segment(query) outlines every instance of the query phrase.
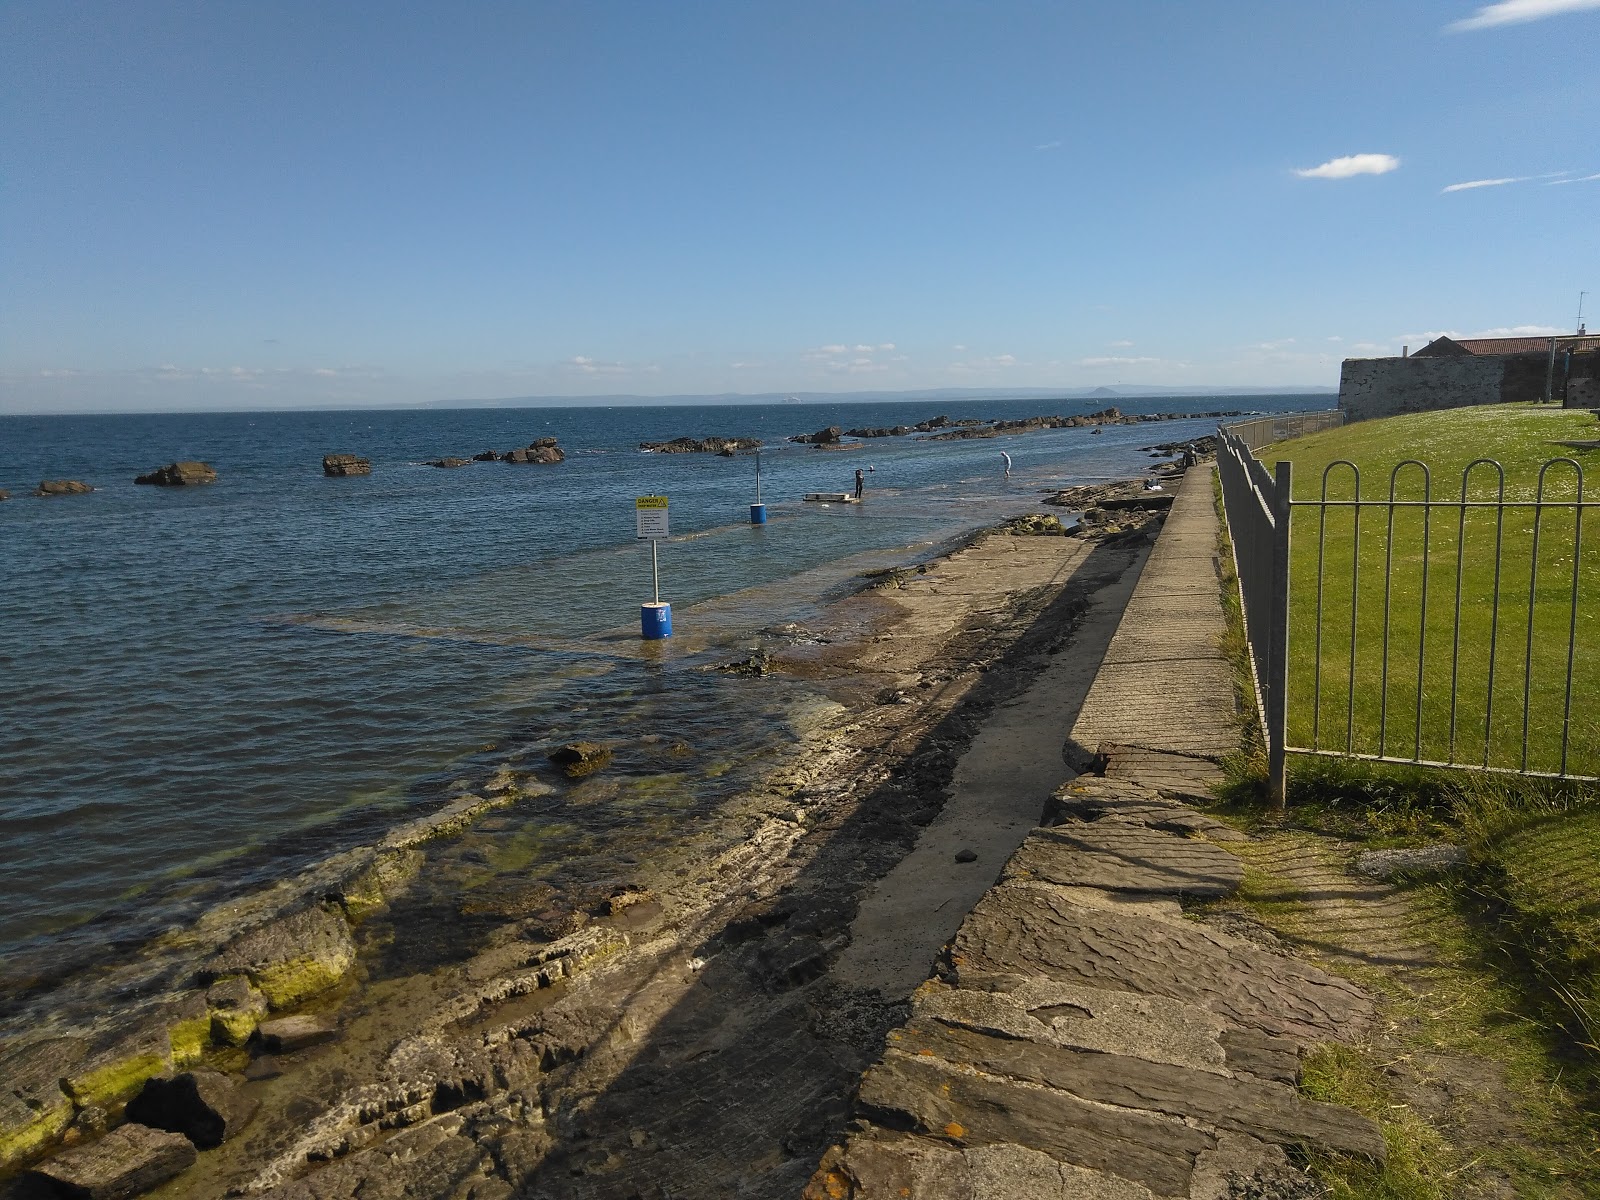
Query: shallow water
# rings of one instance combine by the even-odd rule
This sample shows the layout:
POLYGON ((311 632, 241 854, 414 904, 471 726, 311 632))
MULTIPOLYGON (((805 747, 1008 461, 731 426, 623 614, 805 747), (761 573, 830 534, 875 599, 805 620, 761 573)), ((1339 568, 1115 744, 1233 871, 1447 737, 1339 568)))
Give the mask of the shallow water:
MULTIPOLYGON (((861 571, 911 558, 996 517, 1038 507, 1038 489, 1135 474, 1151 461, 1137 447, 1208 433, 1210 420, 1038 432, 997 440, 936 443, 887 438, 846 454, 781 443, 783 436, 831 424, 885 426, 934 416, 1014 417, 1091 409, 1091 404, 1029 400, 891 405, 489 410, 0 419, 0 483, 18 497, 0 507, 0 854, 26 869, 0 873, 0 951, 14 976, 179 922, 194 905, 340 847, 504 767, 548 774, 543 753, 572 737, 618 740, 634 747, 605 776, 518 810, 517 831, 481 867, 536 878, 637 822, 661 833, 672 814, 713 812, 763 750, 792 739, 803 688, 763 687, 705 669, 756 643, 761 630, 813 619, 819 605, 859 585, 861 571), (651 597, 649 549, 633 540, 633 496, 669 495, 674 538, 661 546, 662 595, 674 605, 675 639, 649 647, 638 640, 638 605, 651 597), (755 459, 638 453, 638 441, 713 434, 763 437, 762 484, 771 523, 749 526, 755 459), (557 435, 569 458, 559 466, 426 467, 425 458, 513 447, 557 435), (220 482, 193 490, 133 487, 133 475, 187 457, 212 462, 220 482), (872 466, 863 506, 801 504, 804 491, 848 489, 854 469, 872 466), (94 495, 43 500, 23 496, 37 480, 64 476, 96 484, 94 495), (319 458, 332 451, 371 457, 372 477, 324 479, 319 458), (693 748, 683 763, 663 756, 674 741, 693 748), (999 472, 1002 446, 1016 464, 1009 482, 999 472)), ((1321 398, 1122 401, 1124 411, 1306 408, 1321 398)))

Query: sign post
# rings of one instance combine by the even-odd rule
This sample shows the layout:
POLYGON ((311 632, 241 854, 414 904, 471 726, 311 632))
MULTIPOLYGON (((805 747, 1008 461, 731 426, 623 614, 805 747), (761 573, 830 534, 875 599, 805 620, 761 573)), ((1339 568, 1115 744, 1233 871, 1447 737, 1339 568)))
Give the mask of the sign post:
POLYGON ((660 640, 671 636, 671 607, 660 600, 658 542, 668 536, 669 520, 668 497, 651 495, 636 497, 636 539, 650 541, 652 554, 653 602, 641 606, 641 630, 644 640, 660 640))
POLYGON ((756 502, 750 506, 750 523, 765 525, 767 519, 766 505, 762 503, 761 486, 761 449, 758 445, 755 450, 756 466, 756 502))

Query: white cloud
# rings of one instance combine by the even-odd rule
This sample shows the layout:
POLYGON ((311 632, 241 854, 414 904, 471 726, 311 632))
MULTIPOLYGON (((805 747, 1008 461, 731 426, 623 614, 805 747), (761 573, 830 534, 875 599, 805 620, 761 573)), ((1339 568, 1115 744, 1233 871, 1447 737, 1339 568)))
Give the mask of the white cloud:
POLYGON ((1296 169, 1295 174, 1302 178, 1342 179, 1362 175, 1379 175, 1393 171, 1400 166, 1400 159, 1389 154, 1366 153, 1336 158, 1312 168, 1296 169))
POLYGON ((1344 340, 1340 335, 1331 335, 1325 339, 1330 342, 1338 343, 1344 340))
POLYGON ((1127 349, 1132 347, 1136 344, 1131 340, 1119 340, 1108 343, 1108 347, 1112 349, 1127 349))
POLYGON ((845 345, 839 344, 830 344, 819 347, 820 353, 834 355, 846 353, 848 349, 845 345))
POLYGON ((659 366, 649 364, 637 367, 618 362, 606 362, 597 360, 591 357, 579 355, 565 361, 562 366, 568 370, 582 375, 619 375, 640 372, 650 373, 660 371, 659 366))
POLYGON ((1533 21, 1573 12, 1600 8, 1600 0, 1499 0, 1481 8, 1471 17, 1452 22, 1445 29, 1451 32, 1466 32, 1503 25, 1533 21))
POLYGON ((1049 150, 1061 147, 1064 143, 1060 140, 1055 140, 1044 143, 1038 144, 1033 148, 1039 151, 1049 150))
POLYGON ((1101 356, 1079 359, 1076 365, 1086 368, 1102 368, 1107 367, 1159 363, 1161 359, 1145 356, 1136 357, 1114 356, 1101 356))
POLYGON ((1570 333, 1569 329, 1539 325, 1521 325, 1512 327, 1495 327, 1472 332, 1462 332, 1455 330, 1433 331, 1401 334, 1394 341, 1419 347, 1439 337, 1448 337, 1453 340, 1521 337, 1560 336, 1570 333))
POLYGON ((1600 172, 1579 177, 1566 179, 1557 179, 1545 185, 1552 186, 1563 184, 1589 182, 1600 180, 1600 172))
POLYGON ((1013 355, 1008 353, 998 355, 986 356, 949 364, 946 369, 949 373, 968 374, 1007 369, 1018 365, 1018 359, 1013 355))
POLYGON ((1497 178, 1474 180, 1452 184, 1441 189, 1441 194, 1445 194, 1462 191, 1490 187, 1494 187, 1526 181, 1527 177, 1502 177, 1497 178))

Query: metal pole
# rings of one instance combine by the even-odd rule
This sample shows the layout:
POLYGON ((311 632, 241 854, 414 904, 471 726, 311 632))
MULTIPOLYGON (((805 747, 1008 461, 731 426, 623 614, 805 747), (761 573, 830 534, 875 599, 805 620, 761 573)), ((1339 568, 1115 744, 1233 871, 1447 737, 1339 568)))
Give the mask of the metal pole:
POLYGON ((756 450, 756 504, 762 503, 761 482, 761 452, 759 446, 756 450))
POLYGON ((1272 498, 1273 518, 1271 600, 1268 616, 1269 644, 1266 687, 1268 770, 1269 799, 1274 808, 1282 809, 1286 802, 1286 730, 1288 642, 1291 463, 1280 460, 1276 465, 1276 484, 1272 498))
POLYGON ((1556 341, 1553 336, 1550 341, 1546 388, 1544 402, 1553 403, 1553 376, 1556 354, 1556 341))
POLYGON ((651 538, 654 603, 660 605, 659 590, 659 576, 658 553, 657 549, 658 543, 657 539, 651 538))

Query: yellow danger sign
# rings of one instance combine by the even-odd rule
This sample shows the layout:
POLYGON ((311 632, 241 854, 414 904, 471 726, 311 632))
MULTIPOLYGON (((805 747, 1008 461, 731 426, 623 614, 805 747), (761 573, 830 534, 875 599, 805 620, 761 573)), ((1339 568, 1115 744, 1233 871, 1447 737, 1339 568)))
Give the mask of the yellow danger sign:
POLYGON ((668 509, 668 500, 667 496, 654 495, 636 497, 636 508, 641 510, 648 509, 668 509))
POLYGON ((636 539, 660 540, 668 537, 668 498, 664 496, 642 496, 636 498, 636 539))

